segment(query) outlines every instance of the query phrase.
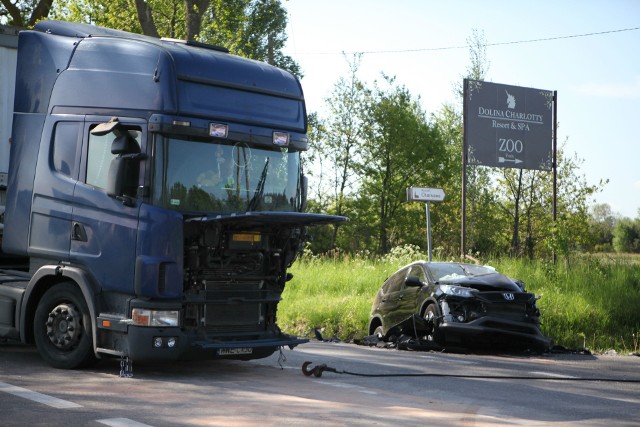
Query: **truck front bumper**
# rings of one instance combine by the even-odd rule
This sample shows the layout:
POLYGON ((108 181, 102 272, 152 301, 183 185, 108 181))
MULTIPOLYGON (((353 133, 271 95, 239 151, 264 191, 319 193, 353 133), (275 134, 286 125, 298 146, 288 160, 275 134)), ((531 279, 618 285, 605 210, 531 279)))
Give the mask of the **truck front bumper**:
POLYGON ((128 343, 128 356, 135 361, 150 361, 204 359, 234 359, 247 360, 268 357, 280 347, 286 347, 293 348, 310 340, 284 334, 261 337, 256 339, 226 340, 208 340, 191 336, 185 333, 179 328, 166 328, 144 327, 130 325, 126 335, 128 343))

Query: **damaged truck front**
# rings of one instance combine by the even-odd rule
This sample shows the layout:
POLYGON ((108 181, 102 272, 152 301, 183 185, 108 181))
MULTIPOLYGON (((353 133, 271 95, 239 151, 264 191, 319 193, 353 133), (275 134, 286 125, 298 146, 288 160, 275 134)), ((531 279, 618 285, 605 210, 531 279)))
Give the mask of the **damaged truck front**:
POLYGON ((308 226, 347 220, 339 217, 304 213, 306 190, 300 155, 307 148, 305 103, 299 81, 289 73, 266 64, 237 57, 212 46, 151 38, 92 26, 43 20, 31 31, 22 31, 19 36, 14 115, 2 247, 4 256, 21 257, 25 264, 0 273, 0 335, 36 344, 42 357, 54 367, 76 368, 104 356, 130 357, 133 361, 229 357, 243 359, 266 357, 282 346, 292 347, 307 341, 281 332, 276 323, 278 303, 308 226))

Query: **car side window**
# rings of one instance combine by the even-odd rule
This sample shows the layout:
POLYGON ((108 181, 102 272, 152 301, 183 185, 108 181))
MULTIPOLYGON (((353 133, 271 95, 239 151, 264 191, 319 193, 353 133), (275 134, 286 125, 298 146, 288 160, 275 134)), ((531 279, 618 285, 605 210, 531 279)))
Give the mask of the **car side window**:
POLYGON ((413 276, 418 277, 419 280, 423 283, 427 283, 427 280, 426 275, 424 269, 419 266, 416 265, 412 267, 410 271, 409 276, 413 276))
POLYGON ((383 286, 383 293, 386 294, 399 291, 403 286, 407 271, 406 269, 403 269, 393 275, 387 280, 383 286))

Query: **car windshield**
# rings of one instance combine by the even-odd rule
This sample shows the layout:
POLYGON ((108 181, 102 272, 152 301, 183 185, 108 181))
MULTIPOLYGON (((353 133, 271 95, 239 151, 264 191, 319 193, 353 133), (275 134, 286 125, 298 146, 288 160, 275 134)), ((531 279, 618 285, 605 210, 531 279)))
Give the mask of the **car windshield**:
POLYGON ((488 274, 497 272, 496 270, 487 266, 480 266, 467 264, 445 263, 432 263, 427 265, 435 282, 442 281, 448 281, 470 276, 476 276, 488 274))
POLYGON ((202 213, 226 213, 252 211, 298 211, 300 206, 300 161, 299 152, 290 151, 285 147, 263 147, 251 146, 243 142, 226 141, 223 143, 157 135, 155 140, 154 153, 154 180, 153 201, 155 205, 183 212, 202 213))

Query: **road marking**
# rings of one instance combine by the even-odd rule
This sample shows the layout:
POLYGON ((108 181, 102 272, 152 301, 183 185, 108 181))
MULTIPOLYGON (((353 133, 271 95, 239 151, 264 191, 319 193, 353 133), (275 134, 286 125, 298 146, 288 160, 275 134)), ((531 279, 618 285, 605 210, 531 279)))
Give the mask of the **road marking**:
POLYGON ((82 405, 43 394, 23 388, 0 382, 0 391, 1 391, 20 397, 33 401, 44 404, 48 406, 60 409, 77 408, 82 407, 82 405))
POLYGON ((538 375, 551 377, 558 378, 568 378, 568 379, 572 378, 576 378, 578 377, 567 375, 557 374, 545 372, 535 371, 531 371, 530 374, 534 375, 538 375))
POLYGON ((419 355, 418 357, 420 358, 431 359, 431 360, 444 362, 470 365, 474 365, 478 364, 478 362, 468 361, 457 359, 452 358, 440 357, 425 355, 419 355))
POLYGON ((126 418, 110 418, 112 419, 107 419, 95 420, 99 423, 107 425, 111 427, 153 427, 149 425, 142 423, 126 418))

